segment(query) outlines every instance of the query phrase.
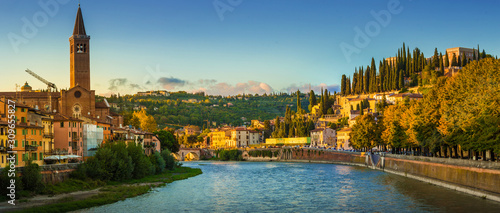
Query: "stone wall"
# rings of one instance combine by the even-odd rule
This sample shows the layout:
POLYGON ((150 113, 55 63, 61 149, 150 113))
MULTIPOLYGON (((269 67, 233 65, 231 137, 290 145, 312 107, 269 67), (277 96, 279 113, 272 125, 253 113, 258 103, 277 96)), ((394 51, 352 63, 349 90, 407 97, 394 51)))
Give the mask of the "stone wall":
MULTIPOLYGON (((61 182, 69 178, 70 173, 76 169, 79 164, 80 163, 70 163, 68 164, 56 164, 46 165, 40 166, 42 176, 42 180, 44 183, 48 183, 53 184, 61 182)), ((24 168, 25 167, 17 167, 18 171, 18 176, 22 176, 22 172, 24 168)), ((0 171, 2 170, 1 168, 0 171)))
POLYGON ((390 157, 384 157, 384 170, 386 171, 398 173, 405 176, 412 175, 440 181, 447 183, 453 184, 466 189, 478 192, 493 193, 493 195, 500 195, 500 170, 488 169, 466 166, 460 166, 440 163, 428 162, 405 159, 401 159, 390 157))

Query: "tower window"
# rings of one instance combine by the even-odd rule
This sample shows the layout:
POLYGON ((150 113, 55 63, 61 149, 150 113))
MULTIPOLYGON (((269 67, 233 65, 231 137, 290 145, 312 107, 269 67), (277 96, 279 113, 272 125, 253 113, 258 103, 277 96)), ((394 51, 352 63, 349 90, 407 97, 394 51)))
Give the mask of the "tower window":
POLYGON ((84 45, 82 44, 77 44, 77 53, 83 53, 84 49, 84 45))

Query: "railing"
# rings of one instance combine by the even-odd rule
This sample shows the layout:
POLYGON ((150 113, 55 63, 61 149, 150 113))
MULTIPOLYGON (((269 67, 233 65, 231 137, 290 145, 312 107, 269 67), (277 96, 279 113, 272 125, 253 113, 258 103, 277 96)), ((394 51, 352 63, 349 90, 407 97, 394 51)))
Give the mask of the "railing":
POLYGON ((34 145, 25 145, 25 151, 36 151, 38 146, 34 145))
POLYGON ((79 142, 79 138, 77 137, 72 137, 71 140, 71 142, 79 142))

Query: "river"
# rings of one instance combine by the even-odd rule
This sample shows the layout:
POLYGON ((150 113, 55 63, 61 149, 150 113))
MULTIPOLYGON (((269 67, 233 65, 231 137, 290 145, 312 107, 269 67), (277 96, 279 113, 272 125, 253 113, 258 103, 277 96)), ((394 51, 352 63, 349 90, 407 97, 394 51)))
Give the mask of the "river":
POLYGON ((229 162, 200 161, 196 162, 183 162, 185 166, 202 168, 203 174, 189 179, 178 181, 156 189, 150 193, 108 205, 82 210, 77 212, 241 212, 500 212, 500 203, 487 200, 411 179, 362 167, 331 164, 319 164, 272 162, 229 162))

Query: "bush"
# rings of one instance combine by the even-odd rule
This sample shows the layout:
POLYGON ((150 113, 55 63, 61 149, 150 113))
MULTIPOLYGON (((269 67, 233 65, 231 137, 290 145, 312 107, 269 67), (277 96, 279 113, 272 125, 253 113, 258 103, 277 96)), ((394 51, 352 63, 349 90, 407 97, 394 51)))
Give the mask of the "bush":
POLYGON ((163 172, 166 166, 166 162, 165 161, 162 157, 159 152, 155 152, 155 153, 149 156, 149 158, 151 162, 155 169, 155 174, 159 174, 163 172))
POLYGON ((221 160, 226 161, 231 160, 235 161, 239 161, 243 160, 242 156, 242 152, 240 150, 234 149, 232 150, 223 150, 219 151, 219 155, 221 160))
POLYGON ((134 168, 132 173, 132 177, 135 179, 139 179, 154 173, 155 168, 151 162, 148 158, 144 153, 144 151, 142 147, 137 145, 135 143, 133 144, 129 144, 127 147, 128 154, 131 158, 133 163, 134 163, 134 168))
POLYGON ((42 179, 41 170, 38 164, 33 163, 30 159, 23 169, 21 178, 24 186, 24 189, 30 191, 35 192, 39 192, 43 187, 42 179))
POLYGON ((167 149, 166 149, 161 152, 161 155, 164 160, 166 164, 166 166, 165 168, 169 170, 172 170, 176 168, 177 164, 176 160, 174 156, 172 156, 171 152, 167 149))
MULTIPOLYGON (((6 188, 9 187, 10 183, 10 181, 12 178, 8 176, 9 172, 10 165, 8 164, 6 168, 3 169, 0 173, 0 191, 1 195, 0 200, 4 200, 11 199, 7 197, 7 194, 10 194, 9 189, 6 188)), ((18 192, 22 190, 22 183, 21 178, 16 175, 17 176, 13 178, 15 181, 16 193, 16 199, 19 199, 20 197, 18 192)))

